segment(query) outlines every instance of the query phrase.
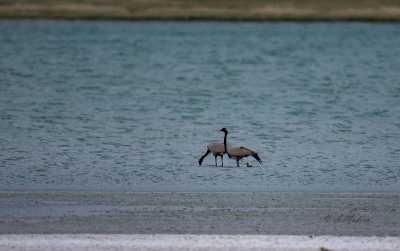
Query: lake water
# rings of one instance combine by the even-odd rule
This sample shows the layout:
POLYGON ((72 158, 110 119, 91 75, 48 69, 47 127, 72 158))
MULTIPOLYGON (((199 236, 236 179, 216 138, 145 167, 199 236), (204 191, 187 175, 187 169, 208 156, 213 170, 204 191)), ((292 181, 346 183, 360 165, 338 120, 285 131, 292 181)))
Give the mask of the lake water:
POLYGON ((0 21, 0 190, 88 190, 111 191, 364 191, 400 191, 400 25, 363 23, 224 23, 202 22, 179 23, 173 22, 96 22, 0 21), (211 141, 222 142, 224 135, 216 130, 226 126, 230 132, 228 140, 231 145, 244 145, 257 151, 264 162, 261 167, 254 159, 243 160, 239 169, 235 162, 225 157, 225 167, 214 167, 214 158, 210 155, 200 168, 196 162, 211 141), (254 167, 245 167, 249 161, 254 167))

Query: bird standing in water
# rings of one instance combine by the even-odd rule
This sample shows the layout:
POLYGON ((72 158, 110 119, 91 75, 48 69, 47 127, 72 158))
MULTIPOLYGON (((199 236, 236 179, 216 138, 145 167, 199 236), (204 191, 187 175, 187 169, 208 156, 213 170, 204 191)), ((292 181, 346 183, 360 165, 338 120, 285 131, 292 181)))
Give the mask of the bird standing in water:
POLYGON ((205 154, 200 158, 198 162, 200 166, 201 166, 204 159, 209 153, 212 153, 214 155, 215 159, 215 166, 219 166, 217 164, 217 158, 218 156, 221 157, 222 164, 221 165, 223 168, 223 155, 225 154, 225 150, 224 144, 220 143, 215 143, 207 145, 207 150, 205 154))
MULTIPOLYGON (((223 158, 224 154, 228 154, 229 158, 236 160, 237 166, 237 167, 241 166, 239 164, 239 160, 246 157, 251 156, 255 158, 261 165, 262 161, 256 152, 246 147, 240 146, 242 147, 228 147, 227 140, 228 131, 226 128, 222 128, 220 131, 224 132, 224 143, 216 143, 210 144, 207 146, 207 150, 205 154, 200 158, 198 162, 200 166, 201 166, 204 159, 207 155, 211 153, 214 155, 215 159, 215 166, 218 166, 217 161, 218 156, 221 157, 222 164, 221 165, 223 168, 223 158)), ((249 167, 249 164, 246 165, 249 167)))
POLYGON ((262 164, 262 160, 259 157, 257 152, 246 147, 240 146, 241 147, 236 147, 228 148, 227 145, 227 139, 228 131, 226 128, 222 128, 220 131, 224 132, 224 147, 225 153, 227 153, 229 158, 234 159, 236 160, 237 166, 238 167, 240 167, 239 160, 246 157, 251 156, 257 160, 260 164, 262 164))

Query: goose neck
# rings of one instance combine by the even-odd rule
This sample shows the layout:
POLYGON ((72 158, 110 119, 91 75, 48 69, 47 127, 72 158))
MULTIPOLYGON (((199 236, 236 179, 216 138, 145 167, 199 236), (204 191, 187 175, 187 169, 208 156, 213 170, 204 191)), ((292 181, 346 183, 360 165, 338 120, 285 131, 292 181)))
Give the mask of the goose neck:
POLYGON ((224 139, 224 148, 226 154, 227 152, 227 134, 229 133, 225 132, 224 139))

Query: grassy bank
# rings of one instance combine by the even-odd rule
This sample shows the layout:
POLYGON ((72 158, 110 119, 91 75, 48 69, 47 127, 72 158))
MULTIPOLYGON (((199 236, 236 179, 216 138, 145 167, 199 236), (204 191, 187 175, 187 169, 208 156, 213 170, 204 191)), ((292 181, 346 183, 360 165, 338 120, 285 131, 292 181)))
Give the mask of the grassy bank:
POLYGON ((106 19, 129 20, 242 20, 254 21, 279 20, 296 21, 343 20, 366 21, 400 21, 400 0, 113 0, 0 0, 0 19, 22 19, 26 18, 39 19, 106 19))

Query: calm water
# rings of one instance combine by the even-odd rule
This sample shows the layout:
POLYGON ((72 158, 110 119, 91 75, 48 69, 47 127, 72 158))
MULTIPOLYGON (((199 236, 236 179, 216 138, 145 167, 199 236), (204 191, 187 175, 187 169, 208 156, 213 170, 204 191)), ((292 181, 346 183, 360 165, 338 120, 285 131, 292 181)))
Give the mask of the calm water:
POLYGON ((35 190, 39 189, 155 191, 400 191, 400 26, 396 24, 324 23, 302 24, 288 23, 166 23, 0 21, 0 189, 35 190), (208 157, 202 167, 198 167, 197 160, 205 152, 207 143, 222 140, 221 126, 230 129, 229 142, 233 145, 244 145, 257 150, 264 161, 262 167, 250 158, 253 168, 236 168, 234 161, 225 158, 226 168, 213 167, 214 157, 208 157))

